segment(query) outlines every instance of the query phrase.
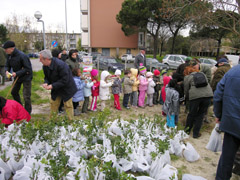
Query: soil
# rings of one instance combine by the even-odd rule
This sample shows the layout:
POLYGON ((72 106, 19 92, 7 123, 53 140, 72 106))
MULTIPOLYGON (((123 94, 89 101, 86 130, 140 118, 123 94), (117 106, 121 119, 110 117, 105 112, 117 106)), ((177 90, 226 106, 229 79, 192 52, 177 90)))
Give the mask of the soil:
MULTIPOLYGON (((210 151, 205 148, 209 140, 211 132, 215 125, 215 120, 213 114, 212 107, 210 107, 208 115, 208 120, 211 122, 207 124, 204 122, 201 132, 202 136, 197 139, 192 138, 192 133, 187 141, 192 144, 199 154, 201 158, 198 161, 191 163, 187 161, 183 158, 177 158, 176 160, 172 160, 172 166, 176 167, 180 173, 185 174, 185 173, 203 177, 209 180, 214 180, 215 178, 218 162, 221 152, 214 153, 210 151)), ((161 115, 161 111, 162 107, 161 105, 156 105, 152 107, 138 108, 137 109, 133 108, 129 109, 131 110, 123 109, 120 111, 113 108, 113 100, 107 103, 106 107, 109 107, 111 114, 111 119, 115 119, 120 117, 124 119, 137 119, 140 115, 144 115, 148 117, 152 117, 155 115, 161 115)), ((43 104, 39 105, 33 105, 33 114, 48 114, 50 111, 50 104, 43 104)), ((185 107, 181 105, 181 112, 179 116, 179 125, 184 127, 186 119, 187 114, 185 112, 185 107)), ((96 115, 96 112, 88 112, 75 117, 78 118, 86 119, 92 116, 96 115)), ((232 180, 240 180, 240 176, 233 175, 232 180)), ((97 106, 100 107, 100 102, 97 106)), ((81 102, 80 105, 81 107, 81 102)))

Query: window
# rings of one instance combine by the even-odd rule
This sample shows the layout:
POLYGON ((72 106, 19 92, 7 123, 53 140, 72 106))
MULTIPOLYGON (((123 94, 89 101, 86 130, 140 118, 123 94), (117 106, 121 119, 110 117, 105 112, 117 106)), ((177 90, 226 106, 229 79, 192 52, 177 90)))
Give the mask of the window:
POLYGON ((131 54, 131 49, 127 49, 126 54, 131 54))
POLYGON ((170 56, 169 59, 170 60, 174 61, 174 56, 170 56))
POLYGON ((175 61, 181 61, 181 58, 177 56, 175 57, 175 61))

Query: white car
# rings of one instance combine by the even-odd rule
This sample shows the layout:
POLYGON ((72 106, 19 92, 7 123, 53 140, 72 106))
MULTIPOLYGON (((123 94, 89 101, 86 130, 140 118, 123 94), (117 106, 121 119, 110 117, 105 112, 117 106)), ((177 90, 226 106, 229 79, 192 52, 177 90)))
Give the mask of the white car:
POLYGON ((131 54, 125 54, 121 56, 122 63, 123 62, 127 61, 125 62, 129 63, 133 63, 135 60, 135 56, 134 56, 131 54))
POLYGON ((162 63, 166 64, 169 68, 170 69, 177 69, 177 67, 181 64, 185 63, 185 59, 188 57, 184 55, 172 54, 167 54, 163 59, 162 63))
POLYGON ((210 67, 212 67, 216 65, 217 63, 218 62, 213 59, 201 58, 199 59, 201 63, 201 64, 205 64, 209 66, 210 67))

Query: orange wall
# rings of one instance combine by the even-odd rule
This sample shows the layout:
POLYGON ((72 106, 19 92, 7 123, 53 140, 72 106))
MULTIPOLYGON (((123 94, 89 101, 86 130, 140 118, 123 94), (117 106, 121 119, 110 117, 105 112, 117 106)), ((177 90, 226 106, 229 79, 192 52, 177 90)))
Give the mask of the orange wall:
POLYGON ((106 48, 116 47, 123 48, 137 48, 138 42, 138 38, 137 34, 128 37, 124 35, 123 31, 121 29, 121 24, 118 24, 116 20, 116 16, 119 12, 121 9, 121 5, 124 0, 90 0, 90 39, 91 43, 90 46, 95 48, 99 47, 106 48))

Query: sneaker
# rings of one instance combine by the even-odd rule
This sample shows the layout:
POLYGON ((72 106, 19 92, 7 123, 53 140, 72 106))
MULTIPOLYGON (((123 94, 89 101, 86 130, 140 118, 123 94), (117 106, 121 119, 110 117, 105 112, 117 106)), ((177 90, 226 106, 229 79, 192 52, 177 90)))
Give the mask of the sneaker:
POLYGON ((98 109, 95 109, 91 111, 95 112, 98 111, 96 110, 98 109))
POLYGON ((201 133, 200 132, 197 136, 193 136, 193 138, 197 139, 197 138, 201 137, 201 133))

